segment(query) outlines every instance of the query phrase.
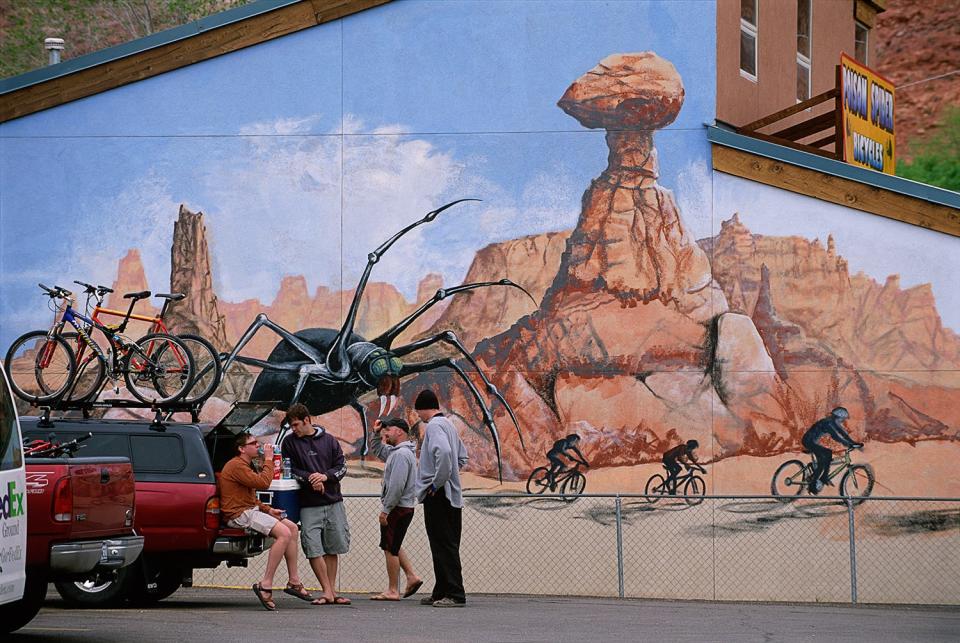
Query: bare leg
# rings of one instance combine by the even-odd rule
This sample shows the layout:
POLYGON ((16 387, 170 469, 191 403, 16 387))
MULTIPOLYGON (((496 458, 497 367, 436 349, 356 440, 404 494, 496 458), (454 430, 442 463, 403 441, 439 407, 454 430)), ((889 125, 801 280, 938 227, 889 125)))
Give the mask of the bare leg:
MULTIPOLYGON (((338 555, 324 555, 323 560, 326 568, 327 574, 330 584, 330 594, 336 596, 336 581, 338 569, 338 555)), ((325 587, 325 596, 327 593, 325 587)))
POLYGON ((401 547, 399 551, 398 562, 406 577, 406 585, 405 592, 414 585, 422 580, 416 573, 413 568, 412 564, 405 550, 401 547))
POLYGON ((275 540, 268 553, 268 559, 261 585, 264 589, 273 589, 274 575, 290 544, 290 531, 286 525, 279 521, 271 530, 270 534, 275 540))
POLYGON ((291 521, 286 519, 281 522, 290 530, 290 536, 288 544, 284 554, 288 575, 288 583, 296 585, 302 584, 299 578, 298 566, 299 538, 299 531, 296 525, 291 521))
POLYGON ((334 600, 335 594, 333 586, 328 575, 327 567, 324 560, 325 557, 315 557, 308 560, 320 584, 323 591, 323 595, 329 603, 334 600))
POLYGON ((388 589, 381 594, 385 597, 399 599, 400 595, 398 590, 399 582, 400 560, 398 556, 394 556, 388 551, 384 550, 385 557, 388 576, 388 589))

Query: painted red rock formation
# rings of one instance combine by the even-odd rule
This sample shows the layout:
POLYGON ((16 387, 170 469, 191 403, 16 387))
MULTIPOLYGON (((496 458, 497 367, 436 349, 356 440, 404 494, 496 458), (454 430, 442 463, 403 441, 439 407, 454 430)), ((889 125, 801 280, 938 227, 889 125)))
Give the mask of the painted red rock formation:
POLYGON ((170 292, 186 294, 186 298, 171 304, 167 312, 165 322, 171 332, 200 335, 210 341, 219 351, 229 350, 230 346, 227 339, 225 321, 219 309, 217 296, 214 289, 208 241, 202 213, 193 213, 181 203, 178 219, 174 225, 171 265, 170 292))

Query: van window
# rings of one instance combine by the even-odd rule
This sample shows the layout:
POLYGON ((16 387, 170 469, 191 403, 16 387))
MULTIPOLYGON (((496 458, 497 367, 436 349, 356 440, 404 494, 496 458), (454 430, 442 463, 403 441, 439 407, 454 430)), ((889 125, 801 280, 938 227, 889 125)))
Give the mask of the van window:
POLYGON ((141 471, 175 473, 183 470, 186 464, 181 441, 178 435, 130 435, 135 474, 141 471))
POLYGON ((18 420, 11 393, 6 380, 5 374, 0 373, 0 470, 5 471, 19 468, 23 466, 23 458, 18 427, 18 420))

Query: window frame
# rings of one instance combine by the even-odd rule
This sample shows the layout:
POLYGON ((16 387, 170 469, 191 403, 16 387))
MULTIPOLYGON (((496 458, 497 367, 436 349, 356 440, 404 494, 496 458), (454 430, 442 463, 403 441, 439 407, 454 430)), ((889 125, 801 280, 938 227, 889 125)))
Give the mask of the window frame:
MULTIPOLYGON (((801 97, 799 94, 799 76, 797 79, 797 91, 796 100, 798 103, 808 99, 813 95, 812 82, 813 24, 813 4, 812 0, 798 0, 798 24, 799 22, 799 8, 801 2, 806 2, 808 9, 808 18, 807 23, 808 31, 806 35, 807 43, 808 55, 803 54, 798 48, 796 54, 796 71, 798 74, 801 67, 805 68, 807 80, 806 86, 807 90, 806 96, 801 97)), ((801 34, 797 33, 798 40, 801 34)))
POLYGON ((739 70, 740 76, 755 83, 758 82, 759 71, 758 67, 759 61, 759 0, 752 0, 754 8, 754 13, 755 23, 750 23, 741 16, 739 20, 740 24, 739 35, 740 41, 745 36, 752 38, 754 44, 753 51, 753 68, 755 73, 752 74, 743 68, 743 60, 739 60, 739 70))
POLYGON ((859 20, 855 20, 854 45, 854 58, 861 64, 865 66, 869 66, 869 39, 871 28, 867 25, 859 20), (857 56, 857 46, 860 41, 857 39, 857 34, 861 29, 865 35, 865 39, 863 40, 864 48, 864 56, 862 61, 857 56))

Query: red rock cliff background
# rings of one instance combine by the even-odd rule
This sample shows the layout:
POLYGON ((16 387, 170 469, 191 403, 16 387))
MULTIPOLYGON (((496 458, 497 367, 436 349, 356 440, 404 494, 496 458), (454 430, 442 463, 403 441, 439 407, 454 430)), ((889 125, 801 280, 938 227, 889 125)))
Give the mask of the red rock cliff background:
MULTIPOLYGON (((738 455, 771 455, 796 448, 803 430, 839 403, 851 409, 855 437, 890 442, 957 438, 960 339, 941 322, 929 284, 904 290, 894 274, 882 284, 863 274, 852 274, 831 236, 825 241, 754 234, 731 212, 714 238, 693 240, 670 190, 660 185, 653 133, 673 121, 682 105, 685 90, 673 65, 650 52, 610 56, 569 86, 558 105, 586 127, 607 130, 608 164, 584 193, 579 221, 572 231, 544 233, 488 246, 477 253, 464 281, 471 282, 509 278, 529 289, 538 305, 512 289, 482 289, 447 300, 405 333, 410 338, 445 329, 455 330, 514 408, 527 439, 524 452, 503 408, 493 405, 504 449, 504 478, 524 478, 554 440, 573 431, 584 437, 585 453, 595 467, 651 462, 681 439, 697 438, 706 447, 706 460, 738 455)), ((201 331, 220 345, 232 346, 261 310, 286 328, 337 327, 353 293, 319 288, 310 293, 304 275, 284 276, 273 302, 228 302, 216 297, 202 215, 181 207, 173 242, 172 285, 189 293, 173 318, 178 327, 201 331)), ((449 372, 431 372, 402 384, 408 409, 417 390, 427 385, 437 390, 471 448, 471 469, 491 476, 497 472, 493 449, 468 389, 449 372)), ((371 283, 364 294, 357 331, 369 337, 416 307, 388 283, 371 283)), ((115 288, 122 292, 146 287, 136 250, 122 260, 115 288)), ((330 414, 320 420, 349 442, 360 438, 360 420, 351 412, 330 414)), ((278 338, 262 330, 244 354, 264 358, 278 338)), ((439 275, 424 275, 418 294, 421 302, 443 285, 439 275)))

